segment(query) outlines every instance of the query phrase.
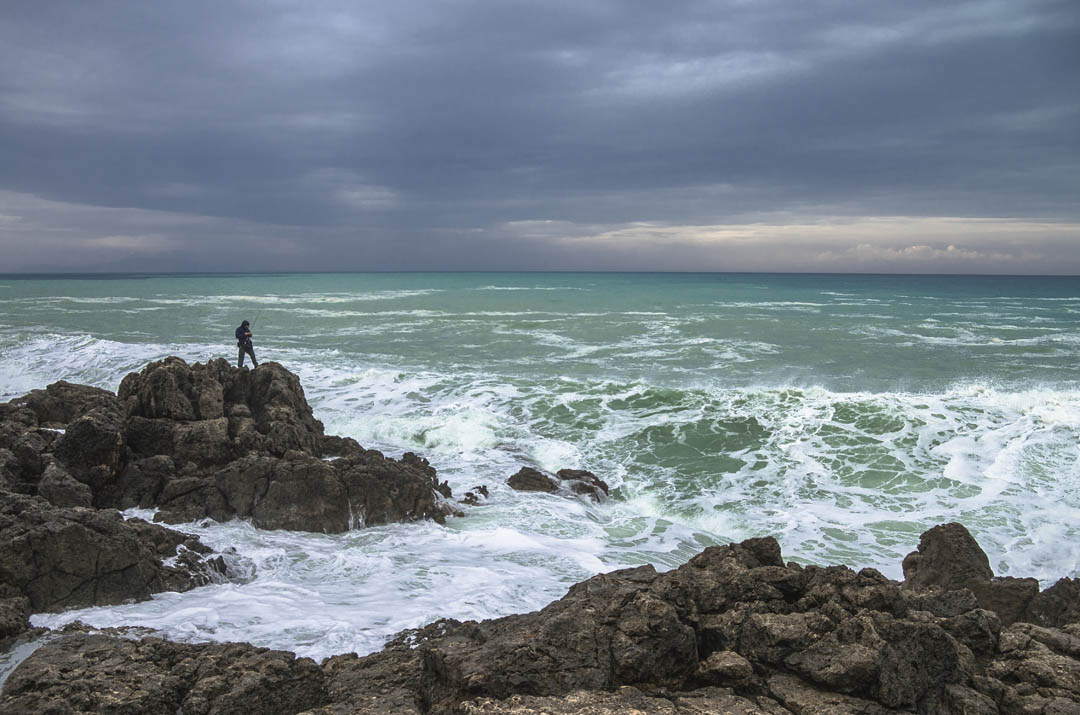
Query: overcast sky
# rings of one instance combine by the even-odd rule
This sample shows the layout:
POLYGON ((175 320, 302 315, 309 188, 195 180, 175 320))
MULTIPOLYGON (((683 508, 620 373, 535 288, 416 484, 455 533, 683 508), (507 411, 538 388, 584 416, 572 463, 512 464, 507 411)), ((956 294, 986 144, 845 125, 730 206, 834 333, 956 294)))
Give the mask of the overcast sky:
POLYGON ((1080 4, 1077 0, 949 1, 657 0, 186 0, 182 2, 6 0, 0 4, 0 272, 93 270, 636 270, 1080 273, 1080 4))

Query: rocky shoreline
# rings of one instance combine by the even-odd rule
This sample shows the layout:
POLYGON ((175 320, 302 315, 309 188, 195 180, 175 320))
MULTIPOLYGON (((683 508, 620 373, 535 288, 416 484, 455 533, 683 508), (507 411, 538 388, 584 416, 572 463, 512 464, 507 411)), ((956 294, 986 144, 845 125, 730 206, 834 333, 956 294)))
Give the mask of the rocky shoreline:
MULTIPOLYGON (((54 634, 11 673, 0 694, 0 713, 458 713, 462 714, 657 713, 1003 713, 1080 714, 1080 580, 1065 578, 1041 592, 1035 579, 995 578, 985 554, 962 525, 933 527, 903 562, 904 582, 891 581, 875 570, 785 564, 777 541, 767 538, 707 549, 671 572, 642 567, 595 575, 540 611, 479 622, 442 621, 400 634, 376 654, 333 656, 322 663, 247 644, 181 644, 122 629, 105 633, 74 625, 54 634)), ((236 577, 231 554, 216 554, 192 537, 155 523, 119 517, 117 509, 157 507, 160 522, 245 518, 258 527, 339 532, 362 525, 422 519, 443 520, 457 509, 431 465, 413 454, 394 461, 349 439, 324 435, 294 374, 273 362, 247 372, 218 359, 203 365, 168 357, 124 378, 117 393, 61 382, 0 406, 0 651, 27 640, 29 613, 117 603, 236 577)), ((556 480, 525 469, 514 478, 518 488, 603 498, 608 487, 588 472, 561 472, 556 480)))

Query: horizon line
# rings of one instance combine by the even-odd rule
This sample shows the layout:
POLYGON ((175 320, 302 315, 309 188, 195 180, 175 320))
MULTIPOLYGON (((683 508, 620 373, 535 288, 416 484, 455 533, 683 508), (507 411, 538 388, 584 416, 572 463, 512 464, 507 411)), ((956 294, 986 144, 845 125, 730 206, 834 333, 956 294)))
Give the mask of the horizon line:
POLYGON ((1024 278, 1079 278, 1079 273, 966 273, 843 271, 715 271, 641 270, 548 270, 514 269, 370 269, 366 270, 274 270, 252 271, 48 271, 0 272, 0 278, 13 280, 40 278, 105 277, 224 276, 307 275, 410 274, 598 274, 621 275, 779 275, 802 276, 868 276, 891 277, 1024 278))

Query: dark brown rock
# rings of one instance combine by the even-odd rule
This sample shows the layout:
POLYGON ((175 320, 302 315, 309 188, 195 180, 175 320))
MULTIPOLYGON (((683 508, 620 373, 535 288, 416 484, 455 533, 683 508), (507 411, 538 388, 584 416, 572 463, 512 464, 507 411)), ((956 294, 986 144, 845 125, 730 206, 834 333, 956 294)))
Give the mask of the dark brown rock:
POLYGON ((471 491, 466 492, 461 501, 466 505, 475 506, 484 503, 489 497, 489 491, 485 485, 478 485, 471 491))
POLYGON ((842 694, 834 693, 816 688, 792 676, 784 674, 777 674, 768 679, 768 693, 790 712, 800 715, 885 715, 896 711, 871 701, 842 694))
POLYGON ((453 494, 426 460, 409 452, 396 461, 345 438, 326 437, 321 423, 314 418, 297 377, 277 363, 264 363, 254 372, 233 367, 222 359, 193 365, 173 356, 124 377, 117 397, 106 391, 60 382, 0 407, 0 487, 46 498, 56 506, 161 507, 157 519, 174 524, 203 518, 250 518, 256 526, 336 533, 363 525, 431 518, 440 521, 453 511, 444 501, 453 494), (332 450, 339 459, 329 462, 319 459, 332 450))
POLYGON ((101 497, 103 502, 109 503, 122 510, 136 507, 149 508, 159 504, 159 499, 166 485, 180 476, 174 460, 165 454, 158 454, 153 456, 130 460, 117 478, 112 489, 105 490, 101 497))
POLYGON ((949 634, 972 651, 974 655, 982 659, 992 657, 997 651, 1002 624, 996 613, 980 608, 973 609, 952 617, 942 619, 939 623, 949 634))
POLYGON ((727 688, 705 688, 693 691, 664 694, 648 694, 634 687, 624 686, 612 692, 576 691, 563 696, 540 697, 515 695, 505 700, 479 699, 462 703, 454 710, 461 715, 712 715, 789 715, 789 711, 772 702, 762 703, 753 698, 740 697, 727 688))
POLYGON ((573 493, 588 496, 595 501, 600 502, 609 495, 609 488, 606 482, 600 479, 594 474, 586 470, 561 469, 555 475, 563 481, 573 493))
POLYGON ((101 635, 73 634, 43 646, 17 668, 5 684, 0 713, 26 715, 53 713, 189 713, 290 715, 324 705, 328 700, 321 669, 308 658, 297 659, 294 654, 241 644, 186 645, 154 639, 135 641, 101 635))
POLYGON ((1039 585, 1037 579, 1031 578, 998 577, 988 581, 970 581, 967 586, 979 601, 980 607, 996 613, 1003 625, 1007 626, 1025 617, 1031 602, 1039 594, 1039 585))
POLYGON ((562 469, 557 474, 557 480, 531 467, 523 467, 508 479, 507 484, 516 490, 551 493, 560 492, 564 494, 586 496, 595 501, 601 501, 608 496, 608 485, 593 474, 585 470, 562 469))
POLYGON ((10 642, 10 639, 30 629, 29 617, 31 613, 31 604, 29 599, 23 596, 17 596, 0 599, 0 644, 10 642))
MULTIPOLYGON (((442 621, 399 635, 377 654, 336 656, 323 663, 319 705, 309 706, 311 715, 350 713, 612 713, 643 712, 696 713, 860 713, 922 712, 940 715, 1075 712, 1080 704, 1080 625, 1059 629, 1019 623, 1002 630, 997 614, 981 609, 970 591, 920 590, 888 580, 873 569, 784 565, 777 541, 767 538, 707 549, 682 567, 661 574, 646 566, 598 575, 572 587, 565 597, 539 611, 481 622, 442 621)), ((33 654, 18 670, 17 691, 0 704, 0 713, 56 706, 62 696, 104 707, 105 701, 87 700, 105 678, 113 678, 115 703, 184 705, 184 712, 217 712, 211 696, 199 701, 191 693, 232 693, 214 673, 229 682, 243 672, 268 673, 260 658, 222 654, 218 646, 172 645, 150 640, 123 647, 100 643, 33 654), (168 687, 157 664, 168 660, 168 687), (62 689, 56 673, 68 673, 62 689), (125 673, 144 672, 139 682, 125 673), (30 686, 36 676, 44 687, 30 686), (97 653, 121 653, 122 659, 97 653), (177 662, 206 665, 178 667, 177 662)), ((249 713, 273 712, 287 677, 263 679, 260 694, 247 703, 249 713)), ((287 675, 294 661, 281 658, 272 671, 287 675)))
POLYGON ((217 562, 196 562, 167 566, 162 563, 163 558, 174 555, 181 544, 194 554, 209 553, 208 549, 190 537, 138 520, 123 521, 117 512, 86 509, 59 509, 40 499, 7 493, 0 500, 0 597, 26 596, 34 611, 50 611, 94 605, 106 605, 147 598, 153 593, 165 590, 185 590, 207 583, 223 571, 223 565, 217 562))
POLYGON ((258 370, 250 371, 232 367, 223 359, 189 365, 180 358, 171 357, 147 365, 141 372, 127 375, 121 383, 118 395, 133 423, 132 448, 141 455, 167 454, 179 463, 190 461, 204 465, 217 465, 251 451, 266 452, 279 457, 294 449, 321 455, 324 437, 322 424, 314 418, 297 377, 279 364, 271 362, 261 364, 258 370))
POLYGON ((117 398, 114 394, 105 390, 84 385, 74 384, 62 380, 48 386, 43 390, 34 390, 23 397, 13 401, 13 405, 24 406, 35 414, 38 423, 42 426, 55 426, 66 425, 91 412, 103 408, 111 410, 117 398))
POLYGON ((918 550, 907 555, 902 563, 906 586, 913 588, 923 588, 939 586, 947 590, 955 590, 967 587, 970 582, 988 582, 994 575, 987 557, 965 527, 957 523, 951 523, 931 528, 921 536, 918 550))
POLYGON ((1044 626, 1062 628, 1070 624, 1080 623, 1080 579, 1072 578, 1062 578, 1052 586, 1033 597, 1022 620, 1044 626))
POLYGON ((155 455, 135 462, 118 480, 125 488, 111 498, 119 505, 158 503, 160 520, 175 523, 206 517, 222 520, 235 517, 250 518, 255 526, 335 533, 363 525, 431 518, 441 522, 450 511, 441 498, 452 496, 448 485, 437 480, 435 471, 427 461, 409 452, 398 461, 360 447, 354 440, 324 436, 322 424, 314 419, 297 377, 276 363, 264 363, 254 372, 233 368, 222 360, 190 366, 179 358, 170 358, 124 378, 119 394, 129 413, 128 438, 135 455, 155 455), (172 460, 172 465, 148 463, 152 458, 172 460), (331 453, 338 459, 323 462, 322 455, 331 453))
POLYGON ((37 486, 37 493, 53 505, 59 507, 90 507, 92 503, 92 492, 89 486, 77 480, 57 461, 52 461, 45 469, 37 486))
MULTIPOLYGON (((970 590, 982 608, 995 613, 1005 627, 1019 620, 1029 620, 1033 617, 1030 610, 1039 594, 1038 581, 1032 578, 994 577, 988 558, 968 531, 961 524, 951 523, 932 528, 923 534, 917 551, 908 554, 903 563, 905 587, 915 589, 939 588, 948 591, 970 590)), ((1041 606, 1035 609, 1045 617, 1059 622, 1060 616, 1051 616, 1047 610, 1038 611, 1041 606)), ((1049 604, 1055 597, 1047 596, 1038 603, 1049 604)))
POLYGON ((523 467, 508 479, 507 484, 512 488, 519 491, 524 491, 545 492, 549 493, 554 492, 558 489, 558 484, 553 479, 533 468, 529 467, 523 467))
POLYGON ((300 452, 289 452, 284 459, 275 461, 261 487, 261 494, 252 495, 249 510, 239 515, 249 516, 256 527, 268 529, 285 529, 315 531, 323 530, 329 533, 343 532, 354 526, 363 525, 363 520, 353 518, 349 491, 331 464, 300 452))
POLYGON ((1070 703, 1073 709, 1080 710, 1080 637, 1054 629, 1048 629, 1025 623, 1017 623, 1002 631, 999 649, 1000 654, 986 669, 986 675, 1015 690, 1017 700, 1044 704, 1055 700, 1070 703))
POLYGON ((108 407, 92 410, 67 425, 64 433, 55 446, 53 453, 76 479, 86 484, 95 492, 101 491, 112 484, 126 461, 126 441, 124 431, 124 419, 118 404, 111 403, 108 407))
POLYGON ((715 685, 729 685, 746 683, 753 675, 753 668, 750 662, 734 651, 718 651, 711 654, 699 663, 695 676, 696 680, 715 685))

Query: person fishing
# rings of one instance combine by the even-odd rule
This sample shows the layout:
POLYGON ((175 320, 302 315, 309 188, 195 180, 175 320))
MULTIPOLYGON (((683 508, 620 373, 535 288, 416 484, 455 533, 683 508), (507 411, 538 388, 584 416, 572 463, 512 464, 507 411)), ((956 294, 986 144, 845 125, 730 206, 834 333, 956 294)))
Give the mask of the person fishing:
POLYGON ((250 328, 249 320, 243 320, 240 326, 236 329, 235 334, 238 345, 238 367, 243 367, 245 357, 245 353, 250 356, 254 367, 257 368, 258 364, 254 353, 252 341, 252 334, 250 328))

